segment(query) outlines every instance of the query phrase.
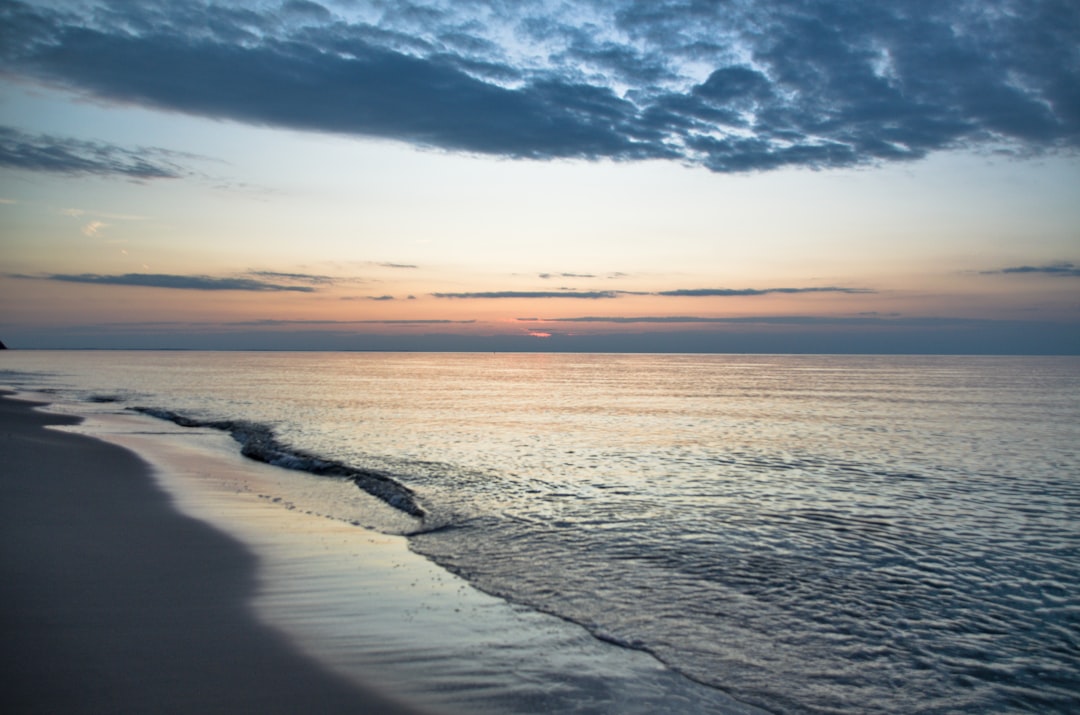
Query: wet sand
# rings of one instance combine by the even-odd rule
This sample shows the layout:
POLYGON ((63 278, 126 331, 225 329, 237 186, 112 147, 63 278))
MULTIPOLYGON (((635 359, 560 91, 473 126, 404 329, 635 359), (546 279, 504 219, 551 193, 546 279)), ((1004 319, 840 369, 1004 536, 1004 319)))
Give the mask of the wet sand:
POLYGON ((29 403, 0 398, 0 629, 1 633, 0 710, 7 713, 402 713, 415 712, 322 666, 254 617, 249 605, 256 589, 256 560, 244 545, 204 523, 178 512, 151 476, 151 467, 129 450, 87 437, 45 428, 49 425, 74 424, 79 419, 33 411, 29 403))
MULTIPOLYGON (((602 642, 577 625, 489 595, 410 550, 406 539, 362 527, 374 510, 394 510, 346 482, 261 464, 242 457, 229 436, 215 429, 189 428, 106 406, 76 408, 85 418, 31 411, 26 403, 0 398, 0 517, 3 527, 0 560, 6 578, 0 590, 5 643, 0 712, 181 712, 525 714, 554 712, 585 715, 709 713, 743 715, 761 712, 683 677, 645 653, 602 642), (319 503, 352 508, 356 520, 320 514, 319 503)), ((53 404, 49 412, 72 408, 53 404)))

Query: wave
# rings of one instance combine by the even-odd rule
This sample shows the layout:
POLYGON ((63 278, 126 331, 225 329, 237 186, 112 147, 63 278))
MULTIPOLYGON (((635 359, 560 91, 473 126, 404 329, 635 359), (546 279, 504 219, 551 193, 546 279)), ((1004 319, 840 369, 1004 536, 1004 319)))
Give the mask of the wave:
POLYGON ((426 510, 420 505, 414 492, 388 475, 374 470, 356 468, 335 460, 326 459, 282 444, 276 438, 270 426, 243 420, 204 420, 191 418, 173 411, 159 408, 137 406, 126 409, 171 422, 183 427, 197 427, 210 428, 228 432, 232 438, 240 444, 242 455, 253 460, 279 467, 324 476, 342 477, 351 481, 359 488, 395 508, 411 516, 422 519, 427 516, 426 510))

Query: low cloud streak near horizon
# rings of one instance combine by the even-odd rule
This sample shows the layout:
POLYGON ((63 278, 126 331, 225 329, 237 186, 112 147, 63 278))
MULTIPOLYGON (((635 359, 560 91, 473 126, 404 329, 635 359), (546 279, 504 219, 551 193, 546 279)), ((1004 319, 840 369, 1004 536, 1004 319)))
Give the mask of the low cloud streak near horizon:
POLYGON ((302 286, 274 284, 252 279, 238 278, 218 278, 207 276, 185 276, 179 275, 145 274, 106 275, 88 274, 70 275, 56 274, 43 277, 45 280, 100 285, 203 291, 280 291, 310 293, 314 288, 302 286))

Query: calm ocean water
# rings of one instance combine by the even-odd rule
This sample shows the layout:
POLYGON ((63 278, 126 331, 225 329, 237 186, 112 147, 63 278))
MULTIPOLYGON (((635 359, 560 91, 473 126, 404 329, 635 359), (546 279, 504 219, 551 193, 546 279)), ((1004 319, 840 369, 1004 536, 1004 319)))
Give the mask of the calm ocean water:
MULTIPOLYGON (((1080 358, 984 357, 64 352, 0 353, 0 385, 55 392, 58 399, 93 403, 99 411, 148 406, 202 422, 249 422, 272 430, 271 452, 293 451, 391 477, 413 492, 426 517, 421 521, 349 513, 356 506, 308 505, 326 514, 411 534, 411 547, 490 592, 582 624, 600 638, 648 651, 691 678, 778 713, 898 713, 1073 712, 1080 710, 1080 358)), ((305 494, 282 494, 302 506, 305 494)))

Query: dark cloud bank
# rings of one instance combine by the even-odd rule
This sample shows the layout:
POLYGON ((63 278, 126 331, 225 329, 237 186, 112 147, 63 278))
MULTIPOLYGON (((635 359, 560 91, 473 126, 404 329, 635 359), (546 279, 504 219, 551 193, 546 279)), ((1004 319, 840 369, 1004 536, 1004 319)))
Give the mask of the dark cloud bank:
MULTIPOLYGON (((541 3, 378 3, 356 11, 297 1, 255 10, 240 4, 174 0, 112 1, 47 8, 4 0, 0 2, 0 57, 5 73, 84 92, 101 99, 257 124, 389 139, 449 150, 521 158, 670 159, 724 173, 765 170, 788 166, 826 168, 915 159, 943 149, 980 147, 1019 153, 1077 148, 1080 143, 1080 5, 1073 0, 989 0, 941 3, 916 0, 873 2, 783 0, 694 2, 683 0, 592 0, 576 4, 576 22, 541 3)), ((176 168, 108 147, 9 132, 0 135, 4 164, 34 169, 107 172, 149 177, 171 176, 176 168)))

